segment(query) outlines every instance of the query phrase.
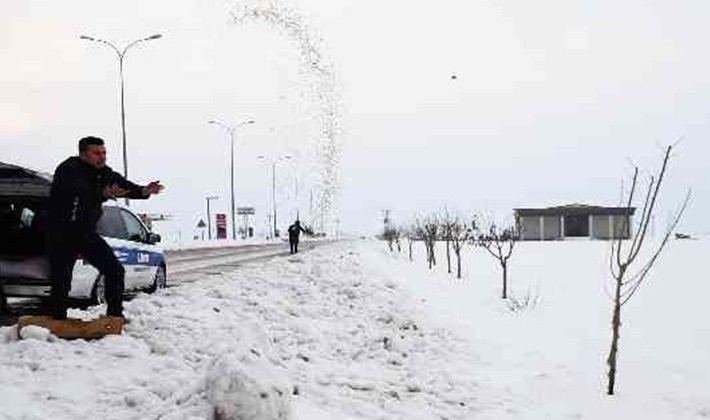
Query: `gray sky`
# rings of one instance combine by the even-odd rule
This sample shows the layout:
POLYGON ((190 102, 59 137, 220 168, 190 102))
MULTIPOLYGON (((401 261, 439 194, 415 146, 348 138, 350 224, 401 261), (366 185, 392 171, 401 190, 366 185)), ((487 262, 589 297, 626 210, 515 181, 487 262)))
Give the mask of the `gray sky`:
MULTIPOLYGON (((350 0, 280 1, 303 16, 325 60, 333 66, 341 113, 340 217, 343 230, 372 231, 380 226, 381 209, 390 209, 400 222, 420 211, 450 208, 465 212, 476 209, 506 217, 513 207, 551 206, 576 202, 616 206, 622 178, 630 176, 630 161, 651 170, 661 163, 661 146, 682 139, 674 158, 658 217, 662 223, 688 187, 695 196, 681 229, 693 232, 710 232, 705 214, 710 210, 707 181, 710 123, 710 66, 706 43, 710 36, 710 3, 702 1, 548 2, 442 0, 437 2, 350 0)), ((238 132, 236 181, 238 205, 256 205, 261 220, 270 205, 270 170, 255 156, 291 154, 295 159, 277 168, 279 217, 284 223, 294 215, 296 174, 302 215, 308 211, 309 191, 315 186, 313 151, 319 128, 311 76, 300 59, 298 42, 265 23, 235 24, 229 12, 243 3, 206 0, 100 1, 4 0, 0 18, 0 145, 0 160, 51 172, 62 159, 74 153, 78 137, 100 135, 108 141, 111 166, 121 172, 117 58, 108 48, 78 39, 82 33, 120 44, 159 32, 165 37, 133 48, 126 56, 126 104, 130 178, 138 182, 160 179, 168 188, 163 196, 135 206, 141 210, 173 212, 190 227, 204 210, 204 195, 215 192, 223 198, 214 204, 216 211, 226 211, 229 201, 227 134, 205 121, 215 117, 230 123, 252 118, 258 122, 238 132)))

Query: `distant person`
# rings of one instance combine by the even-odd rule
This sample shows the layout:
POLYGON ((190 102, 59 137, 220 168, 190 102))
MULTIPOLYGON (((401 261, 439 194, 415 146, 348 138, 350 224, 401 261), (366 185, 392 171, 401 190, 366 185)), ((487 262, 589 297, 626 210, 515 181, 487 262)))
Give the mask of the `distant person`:
POLYGON ((104 276, 107 307, 107 316, 123 317, 122 297, 124 289, 124 269, 111 248, 96 231, 97 223, 102 214, 102 203, 110 199, 125 197, 132 199, 146 199, 162 190, 163 186, 157 181, 152 182, 145 186, 139 186, 129 181, 106 165, 106 152, 103 139, 95 137, 84 137, 79 142, 79 156, 70 157, 60 164, 55 171, 48 204, 47 237, 47 248, 50 265, 51 293, 51 316, 56 319, 66 319, 68 302, 67 297, 70 290, 74 264, 79 254, 104 276))
POLYGON ((299 220, 296 220, 293 224, 289 226, 288 231, 289 235, 290 251, 292 255, 298 252, 298 246, 300 234, 302 232, 306 232, 301 226, 299 220))

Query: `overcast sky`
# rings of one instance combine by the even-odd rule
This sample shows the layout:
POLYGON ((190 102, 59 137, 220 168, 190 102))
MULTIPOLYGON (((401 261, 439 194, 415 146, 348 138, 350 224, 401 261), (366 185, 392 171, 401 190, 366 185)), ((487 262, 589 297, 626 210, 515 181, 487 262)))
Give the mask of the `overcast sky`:
MULTIPOLYGON (((389 208, 400 223, 421 212, 447 207, 463 212, 482 210, 504 218, 515 208, 581 203, 616 206, 622 179, 630 175, 631 162, 650 170, 661 164, 662 146, 681 139, 674 157, 658 217, 663 222, 688 188, 695 195, 681 229, 691 232, 709 232, 708 163, 710 148, 710 65, 707 42, 710 37, 710 3, 703 1, 571 1, 446 0, 423 2, 396 0, 282 0, 282 4, 301 15, 324 60, 333 66, 340 112, 341 148, 339 214, 343 231, 372 231, 381 226, 381 211, 389 208)), ((296 178, 302 219, 308 216, 309 192, 316 187, 312 152, 319 129, 312 79, 301 59, 297 40, 275 27, 256 22, 236 24, 229 13, 245 3, 208 0, 96 1, 4 0, 0 14, 0 130, 0 160, 50 172, 75 150, 78 138, 93 134, 107 139, 111 166, 121 172, 118 60, 105 46, 78 39, 82 33, 121 45, 158 32, 164 37, 135 47, 126 56, 126 112, 130 178, 141 183, 159 178, 167 187, 165 194, 135 208, 174 213, 189 229, 204 212, 204 195, 217 194, 223 198, 214 203, 215 211, 226 211, 229 203, 229 153, 227 133, 205 122, 214 117, 233 124, 253 117, 256 123, 237 132, 237 205, 255 205, 262 225, 271 206, 271 168, 256 156, 294 156, 277 168, 280 225, 295 216, 296 178)))

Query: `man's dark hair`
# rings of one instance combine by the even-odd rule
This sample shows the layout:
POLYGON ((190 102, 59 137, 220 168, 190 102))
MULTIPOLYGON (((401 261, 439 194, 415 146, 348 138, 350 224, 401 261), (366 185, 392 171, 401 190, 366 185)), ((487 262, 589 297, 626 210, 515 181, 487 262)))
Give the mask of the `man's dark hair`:
POLYGON ((79 153, 83 153, 87 151, 89 146, 92 145, 101 146, 105 145, 103 139, 97 137, 89 136, 81 139, 80 138, 79 145, 79 153))

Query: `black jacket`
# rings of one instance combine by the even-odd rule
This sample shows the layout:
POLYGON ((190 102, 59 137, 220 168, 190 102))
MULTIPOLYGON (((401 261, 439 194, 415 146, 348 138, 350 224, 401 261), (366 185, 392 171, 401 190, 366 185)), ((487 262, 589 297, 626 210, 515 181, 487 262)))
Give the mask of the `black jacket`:
POLYGON ((129 190, 128 199, 144 199, 143 188, 127 180, 107 166, 100 169, 95 168, 78 157, 74 156, 67 159, 58 166, 55 172, 50 192, 47 219, 47 229, 49 233, 60 233, 82 235, 95 233, 97 223, 102 214, 102 203, 108 200, 103 194, 105 187, 115 184, 124 189, 129 190))
POLYGON ((298 224, 294 223, 288 227, 289 239, 292 241, 298 241, 301 232, 307 232, 298 224))

